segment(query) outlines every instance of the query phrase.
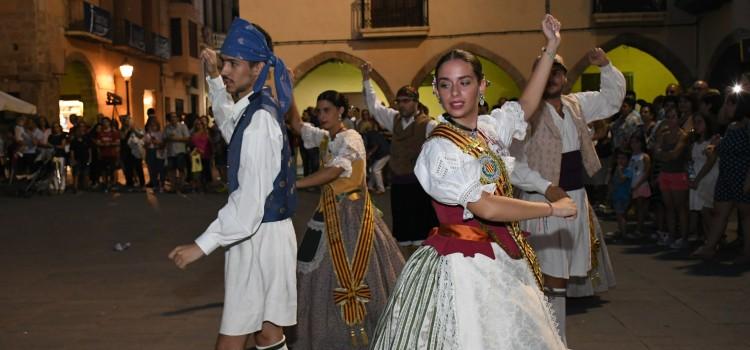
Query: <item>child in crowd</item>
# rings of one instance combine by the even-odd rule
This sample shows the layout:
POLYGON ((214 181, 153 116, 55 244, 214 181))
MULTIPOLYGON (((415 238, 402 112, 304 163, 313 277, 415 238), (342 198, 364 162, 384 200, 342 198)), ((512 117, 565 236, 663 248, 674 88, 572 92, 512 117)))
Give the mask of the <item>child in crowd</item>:
POLYGON ((719 167, 715 166, 717 162, 717 153, 712 151, 720 141, 719 135, 713 133, 713 125, 708 122, 702 114, 696 114, 693 119, 694 127, 692 135, 691 156, 691 165, 689 169, 689 185, 690 227, 693 232, 689 241, 700 240, 710 229, 714 204, 714 192, 719 171, 719 167))
POLYGON ((632 175, 632 199, 636 209, 637 217, 637 222, 636 231, 631 235, 626 236, 631 239, 640 238, 644 232, 643 226, 648 210, 649 199, 651 196, 651 190, 649 182, 649 178, 651 170, 651 160, 649 155, 644 152, 646 145, 645 137, 642 133, 638 132, 631 137, 630 146, 632 153, 628 167, 632 175))
POLYGON ((611 181, 612 187, 612 206, 616 214, 618 224, 619 236, 627 235, 626 226, 626 219, 631 197, 631 188, 633 176, 632 168, 628 167, 629 160, 629 156, 625 151, 618 150, 616 156, 616 167, 611 181))

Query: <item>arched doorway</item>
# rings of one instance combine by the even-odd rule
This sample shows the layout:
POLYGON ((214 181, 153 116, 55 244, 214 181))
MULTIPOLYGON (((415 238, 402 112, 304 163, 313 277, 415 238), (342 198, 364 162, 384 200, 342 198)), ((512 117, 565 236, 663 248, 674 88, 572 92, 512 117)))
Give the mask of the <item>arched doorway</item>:
POLYGON ((418 87, 421 102, 428 107, 431 116, 436 116, 444 112, 442 107, 439 103, 437 97, 433 94, 432 83, 434 75, 434 68, 440 58, 446 53, 454 49, 461 49, 466 50, 476 55, 479 59, 486 79, 490 81, 490 85, 487 89, 485 95, 486 101, 491 107, 497 103, 500 98, 505 98, 507 99, 520 97, 521 91, 519 87, 525 85, 525 80, 522 74, 512 65, 506 60, 493 52, 475 44, 467 43, 460 43, 437 55, 427 62, 417 74, 413 80, 413 85, 418 87))
MULTIPOLYGON (((607 51, 607 55, 614 66, 624 74, 628 85, 627 89, 635 91, 638 99, 642 99, 651 103, 656 96, 663 95, 667 84, 678 83, 676 76, 659 60, 645 51, 626 45, 620 45, 607 51)), ((573 92, 599 90, 599 68, 594 66, 588 66, 578 77, 571 89, 573 92)))
POLYGON ((740 62, 740 47, 739 42, 744 39, 750 38, 750 30, 744 29, 739 29, 727 36, 719 44, 711 60, 707 77, 709 86, 722 90, 736 83, 743 71, 747 71, 750 66, 750 57, 745 57, 746 63, 740 62))
POLYGON ((66 63, 64 75, 60 78, 60 89, 59 93, 60 97, 61 115, 64 118, 73 113, 83 116, 84 120, 91 126, 95 122, 98 109, 98 104, 91 72, 86 64, 78 60, 71 60, 66 63))
POLYGON ((742 64, 740 60, 740 48, 739 44, 732 44, 716 56, 716 63, 709 75, 708 81, 709 86, 717 88, 724 92, 729 86, 734 85, 739 79, 742 72, 742 64))
MULTIPOLYGON (((362 78, 359 66, 366 61, 355 56, 342 52, 324 52, 313 57, 300 64, 295 70, 296 79, 293 93, 297 107, 301 111, 307 107, 316 105, 317 96, 322 92, 328 90, 335 90, 346 95, 351 105, 356 106, 361 109, 366 107, 362 92, 362 78)), ((393 96, 391 91, 377 70, 373 70, 371 77, 378 99, 388 105, 393 96)))

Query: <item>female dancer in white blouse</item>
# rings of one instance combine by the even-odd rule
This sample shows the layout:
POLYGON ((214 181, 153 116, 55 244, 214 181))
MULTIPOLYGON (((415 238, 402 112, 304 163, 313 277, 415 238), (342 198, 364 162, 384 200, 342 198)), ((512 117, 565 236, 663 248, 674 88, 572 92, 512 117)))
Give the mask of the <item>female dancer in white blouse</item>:
POLYGON ((361 135, 355 130, 345 128, 342 120, 347 118, 348 101, 342 94, 329 89, 318 96, 317 107, 321 128, 304 123, 293 112, 290 122, 293 131, 301 135, 305 148, 320 148, 322 165, 318 171, 296 182, 297 188, 321 186, 322 195, 318 209, 308 223, 307 230, 298 250, 298 317, 297 336, 292 345, 296 350, 331 349, 357 349, 366 346, 389 295, 404 264, 397 243, 370 200, 365 178, 366 172, 366 151, 361 135))
POLYGON ((576 205, 568 198, 552 203, 533 203, 512 198, 510 179, 514 161, 507 150, 513 138, 523 138, 527 127, 525 116, 530 116, 539 104, 559 41, 559 22, 547 14, 542 24, 547 41, 545 53, 518 103, 507 103, 490 116, 478 114, 478 102, 486 87, 481 65, 475 56, 463 50, 454 50, 440 58, 436 68, 435 90, 446 112, 422 149, 415 170, 420 183, 431 197, 441 224, 407 262, 378 324, 371 349, 566 349, 556 330, 556 324, 541 288, 541 274, 533 251, 518 228, 517 220, 553 215, 563 217, 576 216, 576 205))

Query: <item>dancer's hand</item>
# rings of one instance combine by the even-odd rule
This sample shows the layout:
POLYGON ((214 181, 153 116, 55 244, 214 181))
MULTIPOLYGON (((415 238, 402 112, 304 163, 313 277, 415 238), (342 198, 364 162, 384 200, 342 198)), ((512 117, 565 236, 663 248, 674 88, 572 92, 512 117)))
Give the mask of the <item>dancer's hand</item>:
POLYGON ((177 267, 181 269, 186 269, 187 265, 195 261, 204 256, 203 252, 197 244, 193 243, 194 244, 182 245, 177 247, 172 250, 168 255, 169 259, 173 260, 177 267))
POLYGON ((549 202, 554 202, 560 199, 568 197, 567 193, 561 188, 559 186, 551 185, 550 185, 545 192, 545 196, 549 202))
POLYGON ((552 207, 552 216, 568 218, 573 220, 577 215, 577 207, 574 201, 570 198, 566 197, 551 203, 552 207))
POLYGON ((201 53, 201 59, 205 66, 208 74, 212 78, 216 78, 220 76, 218 65, 218 57, 217 53, 213 50, 209 48, 205 48, 201 53))
POLYGON ((589 51, 587 55, 590 64, 598 66, 603 67, 609 64, 610 62, 605 52, 600 48, 594 48, 589 51))
POLYGON ((372 67, 370 63, 368 62, 364 62, 360 67, 362 74, 363 81, 369 80, 371 72, 372 72, 372 67))
POLYGON ((561 24, 556 18, 549 14, 546 14, 542 22, 542 29, 545 36, 547 40, 546 50, 554 54, 559 46, 561 41, 560 31, 561 27, 561 24))

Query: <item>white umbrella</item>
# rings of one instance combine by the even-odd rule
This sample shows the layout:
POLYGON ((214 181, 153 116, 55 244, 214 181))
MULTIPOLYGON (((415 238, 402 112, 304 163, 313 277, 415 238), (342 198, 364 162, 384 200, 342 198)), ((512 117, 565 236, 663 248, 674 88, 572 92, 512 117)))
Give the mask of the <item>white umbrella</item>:
POLYGON ((10 111, 25 114, 36 114, 37 110, 36 106, 32 104, 17 98, 4 92, 0 91, 0 111, 10 111))

